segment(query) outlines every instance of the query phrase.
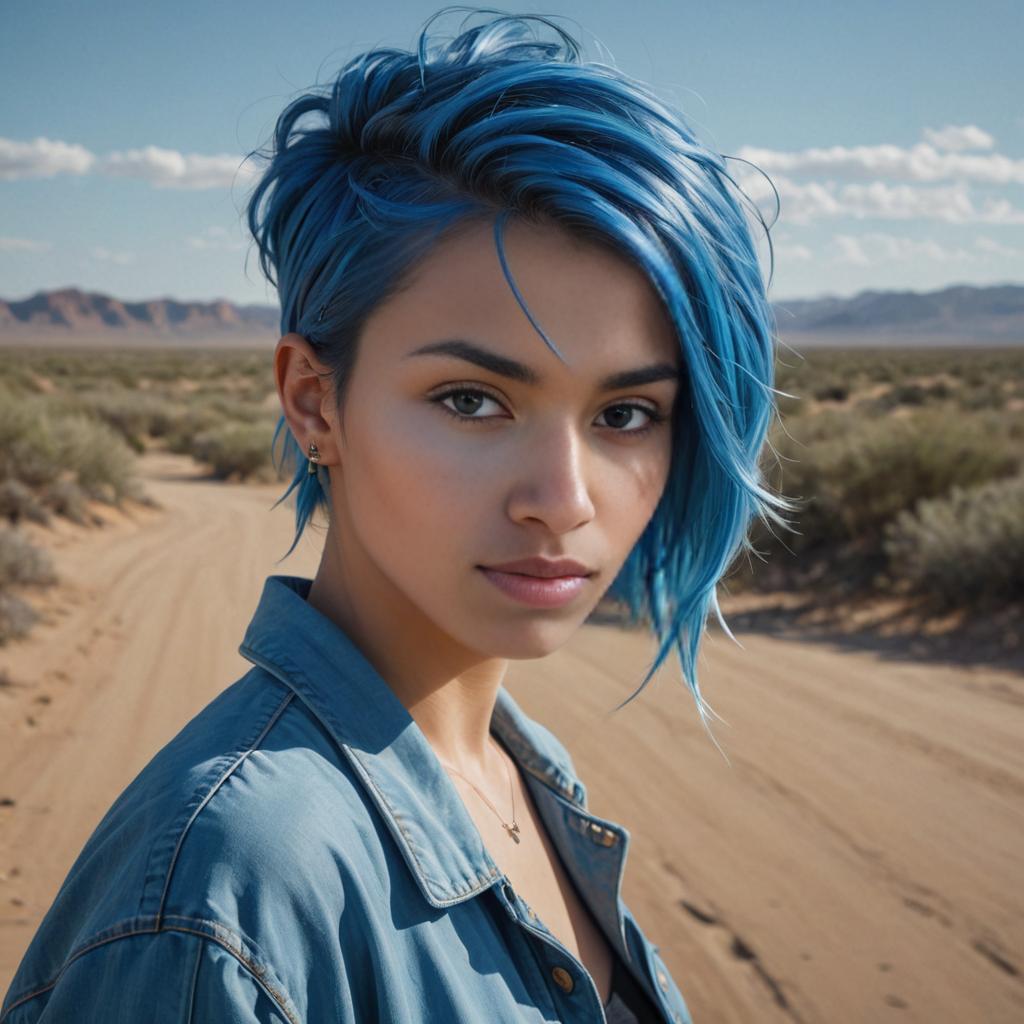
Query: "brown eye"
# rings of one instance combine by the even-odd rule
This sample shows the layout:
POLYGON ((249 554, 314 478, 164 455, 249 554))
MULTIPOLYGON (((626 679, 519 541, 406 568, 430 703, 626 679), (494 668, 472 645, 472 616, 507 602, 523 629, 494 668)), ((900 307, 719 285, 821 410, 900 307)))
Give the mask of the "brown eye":
POLYGON ((620 403, 606 409, 602 414, 607 417, 609 426, 617 433, 633 436, 646 434, 656 425, 664 421, 665 417, 657 409, 635 403, 620 403), (629 427, 630 423, 634 422, 636 413, 640 413, 648 418, 637 427, 629 427))
POLYGON ((444 411, 458 420, 466 422, 484 422, 495 417, 474 415, 480 408, 482 403, 489 401, 500 407, 500 403, 488 393, 476 388, 461 387, 452 388, 433 397, 431 401, 438 404, 444 411), (450 400, 452 405, 447 404, 450 400))

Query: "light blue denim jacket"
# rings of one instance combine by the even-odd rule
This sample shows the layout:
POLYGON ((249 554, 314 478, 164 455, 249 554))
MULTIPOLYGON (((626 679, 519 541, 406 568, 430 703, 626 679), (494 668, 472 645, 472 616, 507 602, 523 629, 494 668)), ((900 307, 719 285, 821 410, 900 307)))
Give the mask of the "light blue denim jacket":
MULTIPOLYGON (((492 860, 463 802, 414 719, 347 635, 306 601, 311 579, 270 575, 238 651, 255 666, 215 698, 154 756, 112 805, 75 861, 17 970, 0 1011, 0 1024, 165 1024, 442 1022, 599 1024, 605 1020, 599 993, 584 966, 546 927, 492 860)), ((644 935, 619 894, 630 834, 622 825, 590 814, 569 753, 550 731, 524 713, 502 686, 491 727, 515 758, 557 851, 607 939, 671 1024, 691 1024, 687 1007, 657 950, 644 935)))

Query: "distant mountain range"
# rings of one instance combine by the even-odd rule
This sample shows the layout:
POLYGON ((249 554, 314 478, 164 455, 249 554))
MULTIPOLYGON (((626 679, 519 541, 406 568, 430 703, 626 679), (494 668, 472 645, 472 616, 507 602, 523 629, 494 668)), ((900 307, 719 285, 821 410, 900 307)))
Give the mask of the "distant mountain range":
POLYGON ((244 331, 262 334, 271 333, 278 327, 279 311, 273 306, 250 305, 240 306, 222 299, 211 302, 180 302, 175 299, 149 299, 139 302, 129 302, 96 292, 83 292, 76 288, 62 288, 54 292, 38 292, 29 298, 14 302, 0 300, 0 332, 20 329, 74 332, 110 332, 114 334, 122 331, 175 334, 203 333, 211 331, 244 331))
MULTIPOLYGON (((24 300, 0 301, 0 344, 69 344, 101 342, 112 345, 272 345, 278 337, 279 313, 274 305, 237 305, 228 301, 190 302, 164 298, 130 302, 99 293, 67 288, 53 291, 41 291, 24 300)), ((993 344, 1024 343, 1024 286, 1010 284, 985 287, 958 285, 931 292, 866 290, 850 298, 830 297, 774 301, 779 335, 792 337, 793 344, 907 343, 912 344, 993 344)))
POLYGON ((946 338, 982 342, 1024 342, 1024 285, 1006 284, 986 287, 956 285, 930 292, 867 290, 849 298, 824 297, 819 299, 778 301, 773 304, 780 334, 847 334, 896 333, 925 338, 946 338))

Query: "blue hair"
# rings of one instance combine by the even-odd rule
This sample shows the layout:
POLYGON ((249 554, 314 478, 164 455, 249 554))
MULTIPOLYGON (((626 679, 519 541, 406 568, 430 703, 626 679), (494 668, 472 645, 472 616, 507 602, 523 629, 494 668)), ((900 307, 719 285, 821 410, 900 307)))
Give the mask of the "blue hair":
MULTIPOLYGON (((665 106, 646 86, 605 63, 583 62, 577 41, 545 17, 449 6, 426 20, 415 54, 387 47, 368 51, 347 62, 331 85, 297 97, 277 119, 269 161, 246 204, 248 226, 258 245, 261 270, 280 295, 282 333, 302 334, 330 369, 340 409, 363 325, 443 234, 469 221, 492 222, 501 268, 519 304, 553 353, 563 356, 532 317, 508 271, 502 229, 509 217, 563 227, 578 238, 609 246, 645 272, 677 329, 685 378, 673 419, 673 452, 669 479, 658 507, 607 593, 627 610, 630 625, 645 621, 658 642, 657 656, 638 688, 619 708, 640 694, 674 648, 706 728, 706 706, 697 681, 696 660, 710 609, 735 643, 718 604, 716 586, 741 550, 757 554, 747 535, 754 516, 790 527, 780 513, 796 506, 768 489, 759 461, 776 406, 774 400, 774 320, 737 184, 725 169, 725 158, 700 143, 679 113, 665 106), (434 18, 452 9, 495 16, 439 45, 427 47, 427 29, 434 18), (531 21, 550 26, 560 39, 546 42, 531 33, 531 21)), ((324 466, 312 473, 282 414, 271 444, 275 468, 294 467, 291 483, 274 507, 296 490, 296 533, 288 557, 316 508, 330 509, 324 466), (284 439, 280 464, 275 458, 279 437, 284 439)), ((749 205, 770 241, 770 231, 755 206, 749 205)))

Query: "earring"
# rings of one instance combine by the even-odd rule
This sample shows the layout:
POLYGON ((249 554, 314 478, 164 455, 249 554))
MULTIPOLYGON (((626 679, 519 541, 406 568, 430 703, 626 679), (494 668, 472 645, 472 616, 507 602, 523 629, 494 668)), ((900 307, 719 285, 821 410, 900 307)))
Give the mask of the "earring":
POLYGON ((308 447, 308 473, 311 475, 317 473, 317 465, 321 456, 318 448, 315 442, 311 441, 308 447))

